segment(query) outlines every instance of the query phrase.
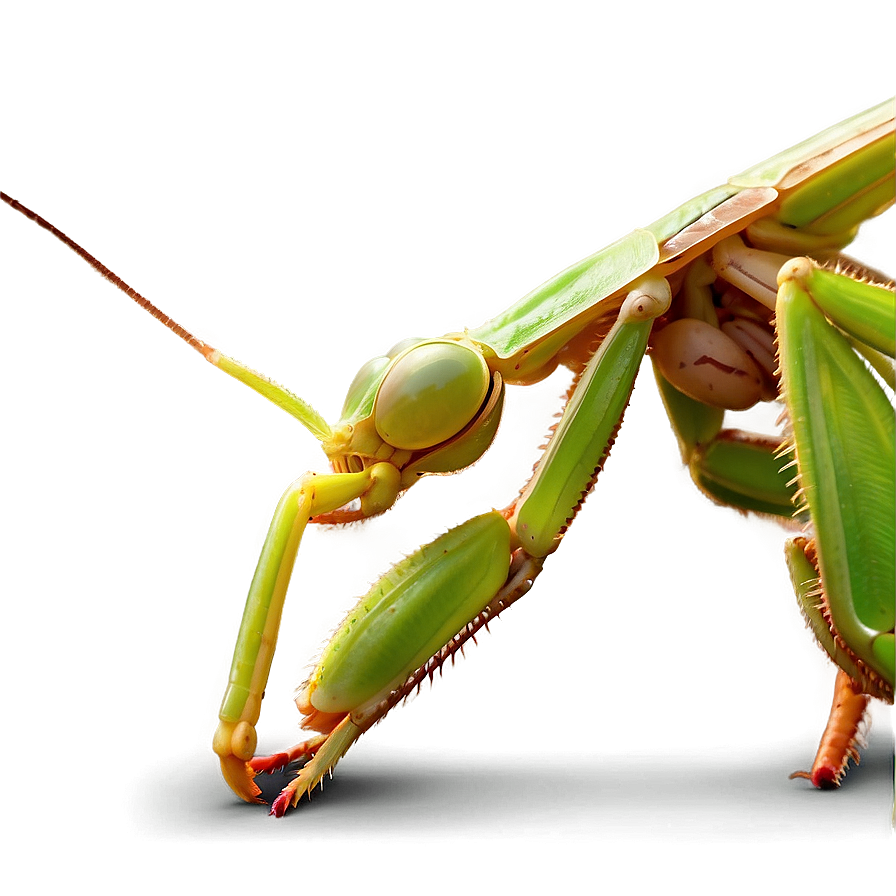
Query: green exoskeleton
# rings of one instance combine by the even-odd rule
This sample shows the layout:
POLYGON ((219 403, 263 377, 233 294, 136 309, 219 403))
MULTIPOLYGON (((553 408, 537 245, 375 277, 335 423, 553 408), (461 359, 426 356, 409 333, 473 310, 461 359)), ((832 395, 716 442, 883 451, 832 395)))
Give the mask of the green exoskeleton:
POLYGON ((892 702, 894 682, 894 392, 894 292, 880 276, 841 254, 862 223, 894 202, 894 103, 890 100, 750 169, 560 273, 481 326, 399 343, 363 365, 350 386, 340 420, 331 427, 304 401, 189 334, 51 225, 3 193, 3 200, 55 234, 211 362, 292 414, 321 442, 332 470, 305 474, 288 487, 276 509, 248 595, 214 743, 227 783, 246 802, 260 799, 255 775, 301 760, 302 768, 272 804, 279 816, 329 774, 354 741, 458 651, 478 630, 529 590, 593 486, 617 434, 643 356, 648 352, 682 457, 698 487, 716 503, 776 518, 801 532, 786 545, 787 560, 797 597, 813 632, 838 668, 833 709, 812 770, 798 773, 820 787, 837 785, 857 750, 857 736, 870 696, 892 702), (539 382, 562 363, 575 373, 566 405, 531 479, 507 507, 478 515, 405 558, 373 586, 337 630, 296 700, 311 738, 275 756, 255 757, 256 729, 290 577, 305 525, 355 522, 382 513, 423 475, 457 471, 477 461, 494 439, 508 386, 539 382), (765 401, 783 401, 783 434, 761 435, 723 428, 723 414, 765 401))

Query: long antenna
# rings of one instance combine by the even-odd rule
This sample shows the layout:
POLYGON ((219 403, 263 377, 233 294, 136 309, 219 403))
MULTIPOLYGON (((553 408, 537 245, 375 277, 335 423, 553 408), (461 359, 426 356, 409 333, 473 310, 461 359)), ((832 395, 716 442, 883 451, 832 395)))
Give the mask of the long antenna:
POLYGON ((193 335, 129 285, 59 229, 39 215, 0 190, 0 198, 14 209, 48 231, 83 259, 95 270, 112 283, 156 319, 208 359, 214 349, 193 335))
POLYGON ((212 364, 246 385, 295 417, 321 442, 332 437, 332 430, 323 418, 305 401, 273 381, 218 351, 193 335, 134 289, 64 233, 49 222, 0 190, 0 198, 14 209, 48 231, 88 263, 91 267, 121 290, 142 308, 201 354, 212 364))

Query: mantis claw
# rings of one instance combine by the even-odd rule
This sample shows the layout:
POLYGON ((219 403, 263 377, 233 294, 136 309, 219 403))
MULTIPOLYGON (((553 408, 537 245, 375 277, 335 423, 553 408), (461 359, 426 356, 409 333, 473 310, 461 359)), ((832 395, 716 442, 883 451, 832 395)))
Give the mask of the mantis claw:
POLYGON ((243 800, 250 803, 263 803, 260 789, 254 781, 255 772, 247 761, 232 755, 225 757, 220 757, 221 770, 226 782, 233 792, 243 800))
POLYGON ((219 757, 223 776, 234 793, 246 802, 263 802, 260 798, 261 791, 254 782, 255 772, 249 765, 248 761, 252 756, 257 741, 254 726, 244 720, 235 723, 220 721, 213 740, 213 749, 219 757))

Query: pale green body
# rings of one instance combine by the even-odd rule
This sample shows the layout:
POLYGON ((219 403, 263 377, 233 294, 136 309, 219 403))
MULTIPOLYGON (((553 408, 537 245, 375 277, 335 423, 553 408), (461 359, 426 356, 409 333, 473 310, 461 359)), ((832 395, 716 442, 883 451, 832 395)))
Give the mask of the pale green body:
MULTIPOLYGON (((867 692, 889 697, 894 683, 894 434, 892 401, 842 332, 891 379, 894 327, 893 292, 827 272, 775 282, 776 272, 791 254, 834 255, 852 239, 860 222, 893 202, 893 105, 890 101, 755 167, 554 277, 489 322, 437 342, 405 343, 364 365, 349 390, 341 422, 330 429, 302 403, 291 411, 320 438, 337 474, 299 480, 322 494, 342 475, 355 475, 361 511, 331 513, 342 497, 309 500, 307 514, 330 523, 379 513, 423 473, 460 469, 486 450, 498 421, 505 384, 533 382, 547 375, 585 333, 599 346, 586 365, 531 481, 505 513, 474 518, 406 559, 374 586, 337 631, 298 700, 310 726, 325 732, 293 755, 316 755, 275 805, 278 814, 316 783, 361 732, 387 712, 433 662, 441 662, 480 622, 525 592, 576 513, 610 449, 656 319, 697 320, 683 329, 697 333, 721 325, 705 283, 728 281, 777 316, 783 394, 792 421, 798 478, 772 442, 722 430, 723 409, 674 388, 663 373, 663 353, 657 340, 657 379, 685 460, 698 484, 712 499, 747 510, 812 522, 824 591, 836 634, 818 637, 837 663, 869 684, 867 692), (460 365, 438 397, 430 360, 447 343, 460 365), (372 488, 371 469, 394 468, 393 485, 372 488), (528 565, 523 576, 507 576, 510 563, 528 565), (736 238, 746 232, 751 248, 736 238)), ((827 625, 815 611, 820 590, 816 571, 790 551, 795 588, 815 629, 827 625)), ((249 699, 252 712, 241 712, 227 699, 221 715, 225 735, 243 720, 255 725, 257 700, 249 699)), ((257 692, 252 665, 239 666, 240 636, 230 691, 257 692)), ((221 730, 215 743, 232 786, 246 798, 255 795, 235 781, 221 730)), ((767 336, 754 309, 734 321, 741 331, 767 336)), ((757 368, 755 389, 769 393, 769 372, 757 368)), ((277 542, 292 523, 274 521, 270 537, 277 542)), ((723 382, 727 365, 718 361, 720 392, 742 386, 723 382)))
POLYGON ((382 513, 423 474, 456 471, 474 462, 489 447, 499 422, 507 385, 536 382, 564 362, 577 372, 568 402, 529 484, 506 509, 478 516, 415 552, 378 581, 339 627, 297 700, 307 725, 323 733, 282 756, 311 759, 273 806, 278 815, 316 784, 357 738, 495 615, 526 592, 570 524, 610 451, 645 350, 652 350, 657 381, 686 465, 700 489, 720 503, 810 525, 811 551, 795 541, 787 549, 795 590, 823 647, 863 692, 891 700, 894 682, 894 595, 896 588, 893 386, 894 306, 892 290, 787 259, 801 255, 834 260, 864 220, 888 207, 894 200, 894 110, 890 100, 754 167, 558 274, 482 326, 432 339, 407 341, 364 364, 350 387, 339 423, 330 427, 306 402, 190 336, 188 340, 216 365, 291 413, 322 442, 334 472, 304 475, 290 486, 277 508, 248 597, 214 742, 226 779, 241 798, 256 800, 254 752, 255 729, 292 567, 307 522, 346 523, 382 513), (776 439, 722 429, 724 411, 780 395, 792 426, 782 451, 776 439))

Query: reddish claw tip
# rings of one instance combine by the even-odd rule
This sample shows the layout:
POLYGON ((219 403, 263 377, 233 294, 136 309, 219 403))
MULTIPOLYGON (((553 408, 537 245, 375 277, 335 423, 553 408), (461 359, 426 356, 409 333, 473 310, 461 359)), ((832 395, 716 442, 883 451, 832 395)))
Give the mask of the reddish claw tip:
POLYGON ((269 813, 270 815, 278 818, 283 817, 289 807, 290 801, 290 795, 283 791, 273 802, 269 813))
POLYGON ((290 760, 289 754, 281 752, 264 757, 253 757, 248 764, 253 771, 257 773, 270 773, 281 770, 289 764, 290 760))
POLYGON ((835 789, 839 786, 838 776, 835 770, 829 766, 825 766, 814 770, 811 779, 814 786, 818 789, 826 790, 835 789))
POLYGON ((837 770, 829 766, 822 766, 809 772, 803 771, 799 771, 792 773, 789 777, 790 779, 801 778, 809 780, 816 789, 827 790, 836 789, 840 786, 837 770))

